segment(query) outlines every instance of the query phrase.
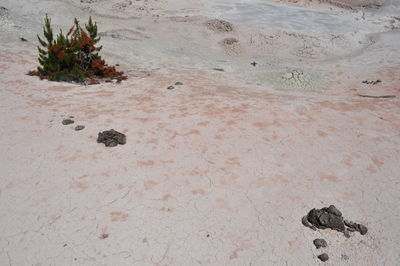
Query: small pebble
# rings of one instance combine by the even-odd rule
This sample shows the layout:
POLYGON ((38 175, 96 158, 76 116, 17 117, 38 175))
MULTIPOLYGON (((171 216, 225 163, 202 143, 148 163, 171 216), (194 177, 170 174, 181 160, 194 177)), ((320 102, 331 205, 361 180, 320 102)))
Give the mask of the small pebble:
POLYGON ((75 131, 79 131, 84 129, 86 127, 82 125, 78 125, 75 127, 75 131))
POLYGON ((328 260, 329 258, 328 254, 324 253, 318 256, 318 258, 322 261, 324 262, 328 260))
POLYGON ((183 83, 178 81, 178 82, 175 83, 175 86, 183 85, 183 83))
POLYGON ((109 237, 109 234, 104 233, 100 235, 100 239, 105 239, 109 237))
POLYGON ((361 235, 365 235, 368 231, 367 227, 361 224, 359 224, 358 227, 358 231, 359 231, 361 235))
POLYGON ((321 248, 322 247, 327 247, 327 242, 323 239, 315 239, 313 242, 317 249, 321 248))
POLYGON ((172 86, 170 86, 166 89, 171 90, 175 88, 176 87, 172 86))
POLYGON ((27 42, 28 40, 22 37, 20 37, 20 40, 24 42, 27 42))
POLYGON ((70 119, 64 119, 62 122, 63 125, 67 125, 75 123, 74 122, 74 121, 70 119))

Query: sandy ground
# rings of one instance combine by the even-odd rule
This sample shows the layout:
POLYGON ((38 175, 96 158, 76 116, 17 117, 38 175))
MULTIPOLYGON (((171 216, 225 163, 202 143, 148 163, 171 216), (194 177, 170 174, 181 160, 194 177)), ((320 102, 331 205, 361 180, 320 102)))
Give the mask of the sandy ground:
POLYGON ((352 8, 338 8, 336 4, 310 2, 306 4, 255 0, 232 1, 190 0, 123 0, 0 0, 0 113, 2 151, 0 155, 0 265, 316 265, 321 263, 316 256, 325 251, 331 257, 324 265, 398 265, 400 258, 400 198, 399 165, 400 149, 400 2, 388 1, 364 8, 356 1, 341 1, 352 8), (103 84, 90 86, 44 81, 24 74, 37 66, 36 34, 41 34, 41 23, 46 12, 56 28, 68 29, 75 16, 84 21, 91 15, 99 24, 104 49, 102 55, 112 64, 118 63, 129 79, 121 84, 103 84), (319 208, 333 204, 348 218, 366 225, 370 229, 366 236, 354 233, 349 240, 337 231, 313 231, 301 225, 301 218, 313 207, 319 208), (127 134, 127 144, 109 149, 96 142, 97 133, 112 128, 127 134), (315 237, 325 238, 330 246, 323 251, 316 250, 312 243, 315 237), (396 98, 364 98, 357 95, 392 95, 396 98), (65 126, 60 121, 73 115, 76 124, 65 126), (172 90, 165 89, 178 81, 184 83, 172 90), (74 131, 74 125, 86 125, 83 131, 74 131), (218 18, 231 22, 222 28, 218 18), (379 80, 383 82, 374 85, 361 82, 379 80))

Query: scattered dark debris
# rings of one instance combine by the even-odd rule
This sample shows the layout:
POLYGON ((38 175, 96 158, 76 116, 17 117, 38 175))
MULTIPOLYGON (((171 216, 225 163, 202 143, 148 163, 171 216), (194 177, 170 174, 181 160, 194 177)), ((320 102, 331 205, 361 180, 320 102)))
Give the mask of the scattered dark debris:
POLYGON ((175 83, 175 86, 179 86, 184 84, 183 83, 178 81, 178 82, 175 83))
POLYGON ((370 95, 356 94, 357 96, 371 98, 394 98, 397 96, 393 95, 388 95, 376 96, 370 95))
POLYGON ((98 136, 97 142, 100 143, 104 143, 106 147, 113 147, 119 145, 117 144, 124 145, 126 142, 126 136, 123 134, 114 130, 115 129, 111 129, 111 130, 104 131, 99 133, 98 136))
POLYGON ((224 69, 220 68, 213 68, 213 70, 217 71, 224 72, 224 69))
POLYGON ((68 246, 67 245, 66 242, 63 246, 64 247, 68 246))
POLYGON ((374 81, 370 81, 366 80, 362 81, 362 83, 371 85, 375 85, 381 83, 382 81, 378 79, 379 80, 374 81))
POLYGON ((318 249, 322 247, 326 247, 328 246, 326 241, 323 239, 318 239, 318 238, 313 241, 313 242, 316 248, 318 249))
MULTIPOLYGON (((342 232, 347 238, 351 237, 350 232, 358 231, 361 235, 365 235, 368 231, 367 227, 361 224, 356 223, 348 220, 344 220, 342 213, 333 205, 319 209, 314 209, 310 210, 308 214, 302 218, 302 224, 307 227, 311 228, 313 230, 330 228, 330 229, 342 232)), ((327 242, 323 239, 315 239, 313 242, 316 248, 327 247, 327 242)), ((328 260, 329 256, 325 253, 318 256, 319 259, 324 262, 328 260)), ((342 259, 348 260, 348 255, 342 255, 342 259)))
POLYGON ((254 62, 250 63, 251 65, 255 67, 257 64, 257 62, 254 62))
POLYGON ((169 90, 171 90, 175 88, 174 86, 170 86, 166 88, 169 90))
POLYGON ((74 122, 74 121, 70 119, 64 119, 62 122, 63 125, 67 125, 75 123, 74 122))
POLYGON ((99 238, 101 239, 105 239, 109 237, 109 234, 105 233, 101 234, 99 238))
POLYGON ((329 258, 328 254, 324 253, 318 256, 318 257, 321 261, 325 262, 325 261, 329 260, 329 258))
POLYGON ((356 231, 360 232, 361 235, 365 235, 368 231, 367 227, 361 224, 355 223, 351 221, 345 220, 344 219, 344 224, 347 226, 349 231, 356 231))
POLYGON ((28 42, 28 40, 22 37, 20 37, 20 40, 23 42, 28 42))
POLYGON ((79 131, 84 129, 86 127, 83 125, 78 125, 75 127, 75 131, 79 131))
POLYGON ((206 237, 209 238, 210 236, 210 234, 207 234, 206 237))

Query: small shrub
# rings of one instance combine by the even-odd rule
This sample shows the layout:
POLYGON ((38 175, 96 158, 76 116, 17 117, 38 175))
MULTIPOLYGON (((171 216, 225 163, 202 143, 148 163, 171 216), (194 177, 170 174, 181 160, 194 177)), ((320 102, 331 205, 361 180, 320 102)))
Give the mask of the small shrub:
POLYGON ((99 54, 103 46, 96 46, 100 39, 97 35, 98 30, 97 26, 90 17, 84 29, 79 25, 79 21, 75 18, 74 24, 65 36, 61 29, 60 32, 54 39, 53 31, 51 25, 51 21, 46 14, 44 21, 43 31, 45 39, 43 39, 38 35, 38 40, 41 46, 38 46, 39 56, 38 60, 40 65, 36 70, 28 72, 28 75, 34 75, 38 76, 42 79, 47 79, 53 81, 80 82, 89 81, 89 84, 99 84, 98 78, 116 79, 119 82, 127 79, 123 72, 118 72, 114 66, 108 66, 99 54))

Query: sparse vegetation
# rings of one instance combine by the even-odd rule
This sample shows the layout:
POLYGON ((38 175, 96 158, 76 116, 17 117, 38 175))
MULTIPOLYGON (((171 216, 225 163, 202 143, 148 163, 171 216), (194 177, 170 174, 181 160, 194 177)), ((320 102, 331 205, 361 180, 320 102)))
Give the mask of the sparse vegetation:
POLYGON ((38 46, 40 66, 34 71, 30 71, 28 75, 36 75, 43 79, 47 79, 53 81, 81 82, 89 81, 89 84, 98 84, 100 79, 104 78, 108 80, 113 79, 119 82, 128 78, 123 73, 116 70, 115 66, 108 66, 99 54, 102 47, 97 45, 101 38, 97 36, 98 30, 97 24, 92 21, 91 16, 84 29, 80 26, 79 21, 75 18, 74 24, 65 36, 60 29, 60 33, 54 38, 51 22, 50 18, 46 15, 44 22, 43 32, 45 39, 43 39, 38 35, 38 40, 41 46, 38 46))

